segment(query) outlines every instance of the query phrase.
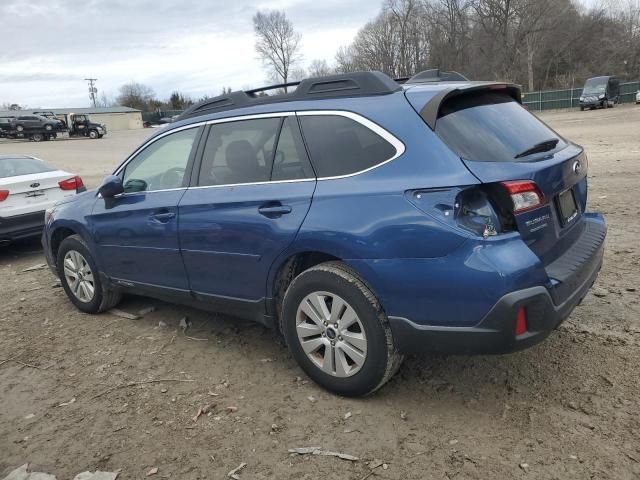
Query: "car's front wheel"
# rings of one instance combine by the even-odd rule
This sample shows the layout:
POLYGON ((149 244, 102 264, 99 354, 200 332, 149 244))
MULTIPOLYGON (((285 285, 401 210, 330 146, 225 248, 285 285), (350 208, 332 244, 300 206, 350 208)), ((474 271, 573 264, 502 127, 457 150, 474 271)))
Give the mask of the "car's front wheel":
POLYGON ((89 133, 89 137, 92 139, 97 139, 99 136, 98 132, 94 130, 90 130, 89 133))
POLYGON ((87 313, 98 313, 110 309, 119 303, 121 297, 120 293, 107 287, 102 281, 92 255, 84 240, 78 235, 71 235, 63 240, 58 251, 57 260, 58 276, 67 295, 73 304, 80 310, 87 313))
POLYGON ((319 385, 338 394, 348 396, 362 396, 376 391, 390 379, 400 366, 403 357, 396 350, 387 318, 374 294, 352 270, 340 262, 327 262, 308 269, 296 277, 287 289, 283 301, 280 327, 293 356, 304 371, 319 385))

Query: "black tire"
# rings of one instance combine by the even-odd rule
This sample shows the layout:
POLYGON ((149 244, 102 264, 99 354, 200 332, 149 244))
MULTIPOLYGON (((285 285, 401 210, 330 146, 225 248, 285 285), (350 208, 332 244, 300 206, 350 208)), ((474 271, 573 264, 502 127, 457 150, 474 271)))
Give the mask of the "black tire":
POLYGON ((41 141, 45 138, 44 135, 43 135, 39 133, 36 133, 32 135, 31 139, 36 142, 40 142, 41 141))
POLYGON ((89 138, 94 139, 100 138, 98 132, 94 130, 90 130, 88 134, 89 138))
POLYGON ((105 311, 117 305, 121 299, 121 293, 115 290, 108 288, 102 281, 91 252, 82 237, 78 235, 71 235, 63 240, 59 248, 57 256, 57 271, 63 287, 70 301, 80 310, 84 312, 93 314, 105 311), (95 287, 93 296, 90 301, 81 301, 72 291, 64 272, 64 263, 65 255, 73 250, 81 254, 89 265, 95 287))
POLYGON ((46 131, 52 131, 53 128, 52 125, 48 124, 46 125, 44 126, 46 127, 44 127, 46 131))
POLYGON ((381 387, 395 374, 403 360, 403 356, 396 350, 388 320, 380 304, 373 293, 355 272, 341 262, 326 262, 313 267, 301 273, 291 282, 284 296, 280 321, 280 329, 294 358, 307 375, 323 388, 343 396, 363 396, 373 393, 381 387), (307 356, 298 337, 296 325, 298 308, 304 299, 314 292, 327 292, 338 296, 349 304, 357 315, 366 336, 366 358, 357 373, 346 377, 335 376, 325 372, 307 356))
POLYGON ((585 108, 584 106, 580 106, 580 111, 583 112, 585 108))
POLYGON ((16 131, 21 132, 25 131, 24 130, 24 126, 22 125, 17 125, 16 127, 16 131))

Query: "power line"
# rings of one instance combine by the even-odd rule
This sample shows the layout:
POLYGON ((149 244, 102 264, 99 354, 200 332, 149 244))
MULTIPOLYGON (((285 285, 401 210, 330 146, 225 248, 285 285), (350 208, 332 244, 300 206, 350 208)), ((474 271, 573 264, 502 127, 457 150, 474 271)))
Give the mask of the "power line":
POLYGON ((99 79, 95 78, 85 78, 84 80, 88 82, 89 86, 89 95, 92 101, 94 109, 96 106, 96 100, 97 88, 95 88, 95 82, 99 79))

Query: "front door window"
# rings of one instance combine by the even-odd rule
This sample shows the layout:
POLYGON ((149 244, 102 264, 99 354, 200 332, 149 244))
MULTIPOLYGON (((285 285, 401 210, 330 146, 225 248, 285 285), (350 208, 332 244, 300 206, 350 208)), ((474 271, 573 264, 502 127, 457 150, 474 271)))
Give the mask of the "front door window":
POLYGON ((186 169, 194 142, 199 130, 198 128, 192 128, 168 135, 152 143, 127 164, 122 174, 125 193, 144 192, 180 188, 185 186, 185 175, 186 169))

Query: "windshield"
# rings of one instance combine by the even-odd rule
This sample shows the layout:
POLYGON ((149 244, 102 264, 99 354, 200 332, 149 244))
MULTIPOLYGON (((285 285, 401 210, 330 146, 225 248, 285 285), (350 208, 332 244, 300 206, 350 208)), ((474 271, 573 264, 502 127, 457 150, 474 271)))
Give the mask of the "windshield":
POLYGON ((489 93, 476 93, 454 97, 442 106, 436 125, 436 133, 457 155, 466 160, 499 162, 530 161, 562 149, 568 145, 562 138, 508 95, 493 92, 489 93))
POLYGON ((54 169, 42 161, 37 159, 24 157, 20 158, 0 158, 0 178, 5 178, 22 175, 26 175, 45 172, 54 171, 54 169))
POLYGON ((600 94, 606 92, 607 84, 608 82, 606 78, 604 79, 598 78, 588 79, 585 85, 583 90, 583 94, 600 94))

